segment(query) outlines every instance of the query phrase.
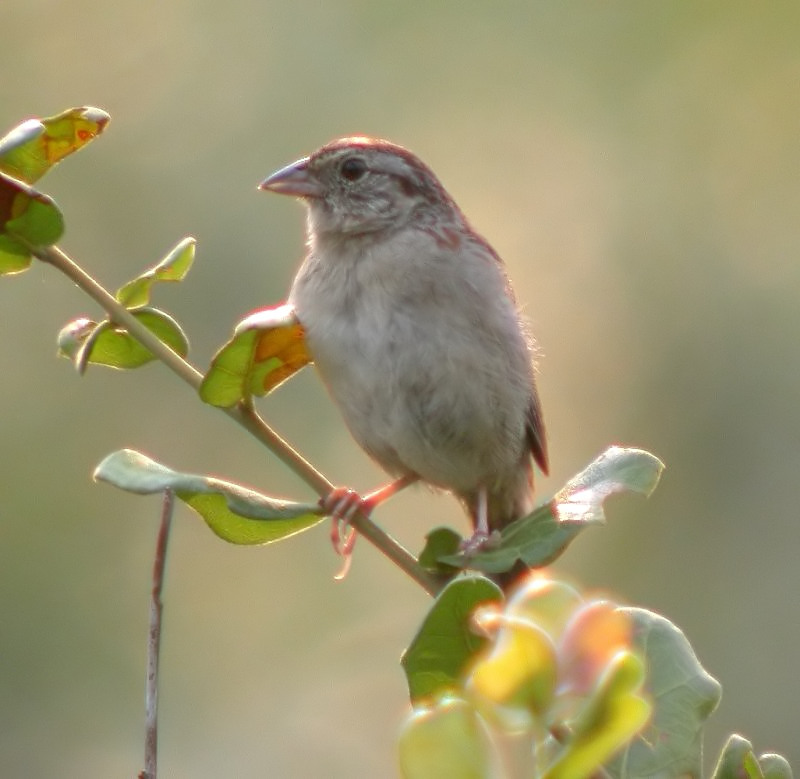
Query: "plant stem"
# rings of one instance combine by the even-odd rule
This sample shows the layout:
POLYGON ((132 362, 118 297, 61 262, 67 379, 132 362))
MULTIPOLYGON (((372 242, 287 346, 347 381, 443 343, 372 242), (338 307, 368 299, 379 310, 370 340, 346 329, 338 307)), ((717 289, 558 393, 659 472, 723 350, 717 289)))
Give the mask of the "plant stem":
POLYGON ((147 656, 145 741, 145 768, 139 775, 140 779, 156 779, 157 775, 158 709, 158 676, 163 605, 162 594, 166 565, 168 543, 174 507, 174 493, 170 490, 166 490, 163 497, 161 519, 154 557, 147 656))
MULTIPOLYGON (((101 306, 113 322, 123 327, 156 357, 197 392, 204 376, 193 366, 160 340, 95 280, 57 246, 46 247, 31 247, 31 252, 40 260, 58 269, 101 306)), ((222 410, 266 447, 321 497, 326 496, 333 488, 332 483, 264 421, 248 403, 240 403, 233 407, 222 410)), ((365 515, 358 512, 351 521, 352 526, 371 543, 419 584, 431 595, 436 595, 443 584, 420 566, 415 557, 365 515)))

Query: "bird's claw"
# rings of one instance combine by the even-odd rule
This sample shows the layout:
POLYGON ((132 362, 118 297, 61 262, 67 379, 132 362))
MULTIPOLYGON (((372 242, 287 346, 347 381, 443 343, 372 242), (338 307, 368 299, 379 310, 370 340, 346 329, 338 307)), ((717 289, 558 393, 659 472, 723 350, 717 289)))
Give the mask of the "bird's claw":
POLYGON ((372 506, 351 488, 335 488, 326 496, 320 500, 320 506, 332 520, 332 524, 330 537, 334 549, 343 559, 343 568, 336 574, 335 579, 339 580, 344 579, 349 569, 351 558, 357 535, 350 523, 354 515, 360 511, 368 514, 372 506))
POLYGON ((477 531, 469 538, 463 540, 460 544, 460 550, 466 557, 470 557, 481 551, 492 549, 498 547, 501 541, 501 535, 498 530, 494 530, 489 533, 477 531))

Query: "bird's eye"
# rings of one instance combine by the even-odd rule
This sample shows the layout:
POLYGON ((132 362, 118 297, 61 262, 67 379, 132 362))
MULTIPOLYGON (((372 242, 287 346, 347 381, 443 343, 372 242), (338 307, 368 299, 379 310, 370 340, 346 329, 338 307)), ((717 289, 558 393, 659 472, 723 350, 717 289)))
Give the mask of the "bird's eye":
POLYGON ((349 181, 356 181, 364 176, 367 171, 367 164, 361 159, 357 157, 352 157, 345 160, 341 165, 340 172, 343 178, 349 181))

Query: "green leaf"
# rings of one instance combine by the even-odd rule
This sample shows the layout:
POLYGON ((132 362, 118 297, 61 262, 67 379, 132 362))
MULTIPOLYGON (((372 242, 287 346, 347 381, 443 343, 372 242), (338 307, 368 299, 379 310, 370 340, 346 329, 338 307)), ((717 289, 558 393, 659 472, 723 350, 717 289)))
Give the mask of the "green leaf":
POLYGON ((129 309, 149 304, 151 289, 156 282, 175 282, 180 281, 185 277, 192 265, 195 254, 196 240, 189 236, 177 244, 160 262, 120 288, 116 294, 116 299, 129 309))
POLYGON ((121 489, 138 494, 159 493, 169 489, 179 498, 201 515, 213 532, 225 541, 241 545, 266 544, 292 536, 323 521, 322 511, 317 504, 301 504, 272 498, 240 485, 207 476, 177 472, 136 451, 124 449, 111 454, 98 465, 94 473, 94 479, 107 482, 121 489))
POLYGON ((497 539, 491 539, 484 548, 475 553, 444 554, 437 558, 439 563, 494 574, 510 571, 519 560, 530 568, 538 568, 550 563, 559 556, 576 536, 589 526, 604 523, 603 502, 611 494, 623 491, 636 491, 648 496, 658 483, 664 465, 656 457, 642 450, 611 447, 563 487, 550 502, 535 509, 532 513, 513 522, 501 530, 497 539))
POLYGON ((66 156, 80 149, 103 131, 111 117, 101 109, 90 107, 79 107, 70 109, 58 115, 42 119, 29 119, 13 129, 0 140, 0 170, 27 183, 33 183, 66 156))
POLYGON ((63 233, 64 225, 62 215, 52 199, 24 183, 0 171, 0 274, 21 272, 29 266, 31 258, 31 247, 41 247, 55 244, 63 233))
POLYGON ((446 575, 451 575, 459 569, 455 567, 442 563, 439 558, 457 554, 463 537, 449 527, 437 527, 426 535, 426 543, 418 558, 419 564, 427 570, 437 574, 446 575))
MULTIPOLYGON (((64 327, 59 336, 59 344, 63 339, 83 336, 85 340, 74 355, 75 366, 82 374, 89 363, 120 369, 134 369, 150 362, 155 359, 151 352, 123 328, 115 325, 106 320, 90 329, 88 320, 77 320, 64 327), (82 322, 82 328, 77 325, 82 322)), ((189 346, 188 339, 178 323, 163 311, 148 307, 131 311, 132 315, 179 355, 184 356, 188 353, 189 346)), ((60 348, 60 353, 66 354, 66 350, 60 348)))
POLYGON ((734 733, 729 738, 721 753, 713 774, 713 779, 782 779, 792 779, 792 771, 788 761, 780 755, 769 753, 763 754, 760 758, 756 758, 752 744, 746 739, 734 733))
POLYGON ((606 768, 610 776, 631 779, 647 776, 700 776, 702 772, 702 729, 706 720, 717 706, 721 695, 720 684, 704 670, 683 633, 665 618, 643 609, 629 608, 621 610, 630 615, 634 625, 633 650, 643 658, 647 671, 646 692, 653 706, 653 713, 648 725, 606 768))
POLYGON ((0 234, 0 275, 12 275, 26 270, 31 264, 32 260, 32 256, 27 248, 7 235, 0 234))
POLYGON ((492 749, 486 728, 474 708, 465 700, 448 696, 429 707, 415 709, 403 724, 398 743, 400 768, 402 779, 488 779, 491 775, 491 759, 492 749))
POLYGON ((406 675, 412 702, 438 695, 447 690, 457 687, 466 667, 475 654, 486 646, 487 640, 471 631, 471 616, 477 606, 490 602, 498 602, 503 600, 502 591, 490 580, 477 576, 467 576, 454 579, 441 591, 401 661, 406 675))
POLYGON ((553 499, 557 516, 561 521, 604 522, 603 501, 612 494, 629 491, 637 492, 647 497, 654 492, 664 468, 663 463, 655 456, 641 449, 612 446, 608 449, 579 474, 568 482, 553 499))
POLYGON ((232 339, 217 352, 200 388, 200 397, 205 402, 218 407, 230 407, 253 396, 265 395, 311 361, 306 346, 303 331, 291 305, 285 304, 272 308, 259 310, 238 324, 232 339))
POLYGON ((542 567, 557 558, 574 538, 590 524, 597 524, 597 521, 581 521, 561 522, 555 517, 552 503, 539 507, 531 514, 512 523, 502 530, 497 541, 490 540, 485 547, 477 552, 469 554, 461 552, 439 556, 438 563, 459 568, 475 570, 490 574, 502 573, 511 570, 520 560, 532 568, 542 567))

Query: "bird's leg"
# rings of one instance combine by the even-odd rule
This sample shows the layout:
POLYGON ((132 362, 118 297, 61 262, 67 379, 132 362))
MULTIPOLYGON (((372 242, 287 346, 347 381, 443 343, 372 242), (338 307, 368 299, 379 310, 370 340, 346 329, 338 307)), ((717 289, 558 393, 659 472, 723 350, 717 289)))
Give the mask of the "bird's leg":
POLYGON ((335 551, 345 559, 345 565, 336 578, 344 578, 349 567, 350 556, 355 543, 356 533, 349 523, 357 511, 369 516, 374 508, 407 486, 418 480, 418 476, 411 474, 402 477, 362 497, 350 488, 335 488, 319 502, 321 507, 332 520, 331 539, 335 551))
POLYGON ((476 524, 474 536, 488 538, 489 534, 488 511, 488 499, 487 492, 485 487, 480 487, 478 495, 476 514, 476 524))
POLYGON ((488 495, 485 487, 481 487, 478 492, 476 504, 475 517, 475 526, 473 534, 470 538, 464 540, 461 545, 461 550, 467 555, 471 555, 486 547, 495 534, 490 532, 488 517, 488 495))

